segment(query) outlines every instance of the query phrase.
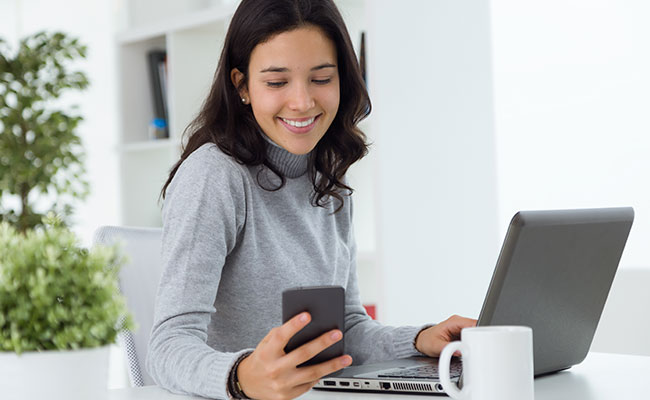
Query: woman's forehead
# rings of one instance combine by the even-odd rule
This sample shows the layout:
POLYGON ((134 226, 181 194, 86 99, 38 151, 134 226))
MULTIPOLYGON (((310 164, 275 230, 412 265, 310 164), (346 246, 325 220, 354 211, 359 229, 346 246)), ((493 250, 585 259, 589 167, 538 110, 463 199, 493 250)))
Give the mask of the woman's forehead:
POLYGON ((335 44, 327 37, 321 29, 313 26, 307 26, 274 35, 268 40, 256 46, 251 54, 250 65, 253 72, 288 72, 309 71, 326 68, 325 66, 335 66, 337 57, 335 44))

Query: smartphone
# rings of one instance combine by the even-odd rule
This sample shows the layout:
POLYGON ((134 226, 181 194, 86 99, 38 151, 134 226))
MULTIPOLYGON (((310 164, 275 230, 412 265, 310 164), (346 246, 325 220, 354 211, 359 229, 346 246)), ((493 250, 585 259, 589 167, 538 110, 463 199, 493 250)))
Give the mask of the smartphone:
MULTIPOLYGON (((345 292, 342 286, 312 286, 310 287, 298 287, 285 290, 282 294, 282 319, 284 323, 299 313, 306 311, 310 313, 311 317, 310 323, 292 337, 284 349, 287 353, 333 329, 338 329, 344 333, 344 314, 345 292)), ((344 338, 343 338, 309 360, 297 366, 299 367, 317 364, 342 355, 344 351, 344 338)))

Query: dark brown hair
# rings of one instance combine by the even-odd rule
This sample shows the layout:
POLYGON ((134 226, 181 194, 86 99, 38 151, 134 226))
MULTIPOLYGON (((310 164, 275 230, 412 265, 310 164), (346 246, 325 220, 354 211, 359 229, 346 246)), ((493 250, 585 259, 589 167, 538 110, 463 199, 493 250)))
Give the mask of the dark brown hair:
POLYGON ((325 206, 330 196, 339 200, 338 212, 343 204, 342 191, 353 192, 342 180, 349 166, 367 154, 366 136, 356 125, 370 113, 371 105, 347 29, 339 12, 332 0, 242 0, 232 18, 211 89, 198 115, 183 133, 189 136, 179 161, 173 167, 161 192, 161 198, 165 197, 166 190, 182 162, 194 151, 206 143, 214 143, 226 154, 231 156, 240 163, 248 165, 264 165, 280 177, 281 183, 274 191, 284 186, 286 179, 267 159, 265 140, 249 106, 242 104, 238 89, 244 88, 248 81, 248 69, 251 53, 257 45, 269 40, 275 35, 306 26, 317 26, 335 43, 340 81, 340 101, 338 111, 330 127, 312 152, 310 163, 314 192, 311 201, 314 206, 325 206), (235 88, 230 77, 232 68, 236 68, 244 74, 240 88, 235 88))

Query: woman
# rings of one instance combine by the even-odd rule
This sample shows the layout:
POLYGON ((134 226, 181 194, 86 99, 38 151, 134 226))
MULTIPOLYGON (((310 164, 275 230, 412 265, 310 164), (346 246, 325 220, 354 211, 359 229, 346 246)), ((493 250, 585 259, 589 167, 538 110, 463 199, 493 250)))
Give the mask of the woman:
POLYGON ((456 338, 463 327, 474 325, 476 321, 455 316, 437 325, 418 327, 388 327, 371 320, 361 306, 356 276, 351 191, 343 178, 349 166, 367 153, 365 137, 356 124, 370 112, 370 103, 343 20, 331 0, 243 0, 232 18, 211 91, 198 117, 190 126, 187 146, 163 188, 163 261, 165 265, 159 289, 147 363, 148 371, 158 384, 174 392, 217 398, 294 398, 310 389, 319 378, 351 364, 422 354, 436 357, 447 342, 456 338), (280 296, 285 288, 312 285, 341 285, 346 289, 345 332, 331 331, 287 354, 282 351, 290 338, 310 321, 306 312, 281 325, 280 296), (345 333, 346 355, 314 366, 295 367, 342 338, 345 333))

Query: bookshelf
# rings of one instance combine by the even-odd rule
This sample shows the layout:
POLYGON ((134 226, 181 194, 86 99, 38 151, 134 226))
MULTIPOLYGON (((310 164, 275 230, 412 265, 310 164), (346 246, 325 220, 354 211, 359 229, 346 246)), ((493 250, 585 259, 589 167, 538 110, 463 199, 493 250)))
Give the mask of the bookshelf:
POLYGON ((209 89, 227 27, 236 4, 230 3, 211 5, 189 9, 178 15, 161 17, 156 21, 145 21, 142 26, 132 26, 117 35, 119 82, 120 139, 118 149, 120 157, 121 225, 161 227, 160 207, 158 203, 158 196, 170 168, 180 156, 182 132, 198 111, 209 89), (154 117, 147 54, 150 50, 164 50, 167 54, 167 93, 169 138, 159 139, 149 139, 148 126, 154 117))

